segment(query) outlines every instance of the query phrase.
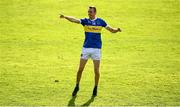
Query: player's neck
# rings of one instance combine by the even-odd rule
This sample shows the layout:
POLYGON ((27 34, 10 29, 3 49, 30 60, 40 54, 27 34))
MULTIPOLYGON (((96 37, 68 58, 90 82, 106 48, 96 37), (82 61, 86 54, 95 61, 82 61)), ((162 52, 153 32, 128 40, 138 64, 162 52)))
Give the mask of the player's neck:
POLYGON ((96 16, 92 17, 89 17, 90 20, 95 20, 96 18, 96 16))

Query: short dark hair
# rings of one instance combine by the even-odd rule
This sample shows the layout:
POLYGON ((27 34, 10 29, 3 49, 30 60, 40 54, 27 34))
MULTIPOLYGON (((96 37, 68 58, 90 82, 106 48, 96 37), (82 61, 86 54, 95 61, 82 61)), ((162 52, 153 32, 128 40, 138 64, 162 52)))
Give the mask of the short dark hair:
POLYGON ((94 6, 89 6, 89 9, 93 9, 94 11, 95 13, 96 11, 96 7, 94 6))

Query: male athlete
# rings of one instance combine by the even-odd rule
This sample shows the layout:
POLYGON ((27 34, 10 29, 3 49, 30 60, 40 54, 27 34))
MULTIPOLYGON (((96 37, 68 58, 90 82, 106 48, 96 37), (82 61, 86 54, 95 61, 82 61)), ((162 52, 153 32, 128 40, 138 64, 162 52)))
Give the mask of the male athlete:
POLYGON ((88 10, 88 14, 89 18, 78 19, 70 16, 60 15, 60 18, 65 19, 66 19, 71 22, 83 25, 85 33, 85 37, 84 44, 82 50, 79 67, 77 74, 76 83, 76 85, 72 94, 72 96, 76 96, 76 95, 79 90, 79 85, 82 73, 87 62, 90 57, 93 61, 94 66, 95 80, 95 85, 94 87, 92 96, 96 96, 97 94, 97 89, 100 76, 99 67, 100 67, 101 51, 102 42, 101 39, 101 31, 103 27, 107 29, 109 31, 113 33, 120 32, 121 32, 120 28, 113 28, 106 24, 106 23, 103 19, 99 18, 96 17, 96 7, 92 6, 90 6, 88 10))

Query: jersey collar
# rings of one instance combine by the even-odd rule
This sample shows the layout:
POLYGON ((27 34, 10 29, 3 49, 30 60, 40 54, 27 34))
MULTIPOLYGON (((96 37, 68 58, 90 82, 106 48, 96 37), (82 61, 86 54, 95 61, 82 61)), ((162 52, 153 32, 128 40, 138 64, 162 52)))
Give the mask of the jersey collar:
POLYGON ((89 20, 94 21, 98 18, 96 16, 95 19, 91 20, 89 17, 89 20))

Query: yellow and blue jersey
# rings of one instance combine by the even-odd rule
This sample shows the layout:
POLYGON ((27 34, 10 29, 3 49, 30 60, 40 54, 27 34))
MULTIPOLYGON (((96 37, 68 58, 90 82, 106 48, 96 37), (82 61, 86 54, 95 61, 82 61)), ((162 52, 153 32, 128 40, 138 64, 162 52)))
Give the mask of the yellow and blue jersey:
POLYGON ((101 36, 101 32, 102 28, 107 26, 106 22, 102 19, 101 18, 97 18, 93 20, 91 20, 87 18, 82 18, 84 19, 80 19, 81 24, 83 25, 85 33, 85 38, 83 47, 86 48, 97 48, 101 49, 102 45, 101 36))

